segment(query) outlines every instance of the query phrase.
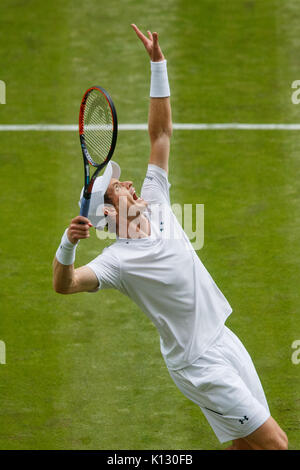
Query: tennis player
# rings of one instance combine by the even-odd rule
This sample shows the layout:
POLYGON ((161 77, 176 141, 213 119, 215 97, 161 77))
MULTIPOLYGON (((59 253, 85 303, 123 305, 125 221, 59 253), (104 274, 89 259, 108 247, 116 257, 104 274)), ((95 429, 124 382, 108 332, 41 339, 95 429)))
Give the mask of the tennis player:
POLYGON ((171 377, 183 394, 200 407, 220 442, 234 441, 228 449, 239 450, 263 449, 282 450, 288 447, 287 436, 271 416, 262 386, 250 356, 241 342, 225 323, 232 310, 228 302, 204 267, 171 209, 169 196, 168 167, 172 126, 169 85, 166 62, 158 41, 158 34, 147 31, 148 38, 133 23, 132 27, 151 58, 150 105, 148 123, 151 148, 149 162, 140 198, 136 193, 131 181, 120 181, 121 168, 113 161, 108 164, 103 176, 97 178, 92 193, 89 219, 79 216, 73 219, 64 234, 54 260, 53 282, 55 291, 62 294, 96 291, 100 289, 114 288, 132 299, 154 323, 160 335, 161 352, 171 377), (102 228, 108 224, 114 229, 117 236, 115 242, 85 266, 74 269, 75 253, 79 240, 89 238, 89 230, 92 225, 102 228))

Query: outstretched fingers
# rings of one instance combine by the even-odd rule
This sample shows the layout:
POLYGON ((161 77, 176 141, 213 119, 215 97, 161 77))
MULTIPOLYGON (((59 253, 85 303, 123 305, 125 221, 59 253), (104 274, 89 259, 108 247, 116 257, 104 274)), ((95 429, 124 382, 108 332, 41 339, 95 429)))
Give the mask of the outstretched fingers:
POLYGON ((160 48, 158 41, 158 33, 156 32, 151 33, 150 29, 147 32, 148 37, 145 36, 135 24, 131 24, 131 26, 140 40, 143 42, 144 46, 150 57, 152 61, 160 61, 164 60, 164 56, 160 48))
MULTIPOLYGON (((148 41, 147 37, 143 34, 135 24, 131 24, 132 27, 141 41, 146 45, 148 41)), ((148 33, 149 35, 149 32, 148 33)))

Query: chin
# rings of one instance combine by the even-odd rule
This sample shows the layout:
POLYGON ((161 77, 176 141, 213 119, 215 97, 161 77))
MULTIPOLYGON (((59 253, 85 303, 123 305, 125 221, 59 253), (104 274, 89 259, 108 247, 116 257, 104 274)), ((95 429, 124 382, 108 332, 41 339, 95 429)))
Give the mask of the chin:
POLYGON ((140 213, 144 212, 147 207, 148 203, 143 199, 141 198, 137 198, 139 199, 133 200, 133 204, 131 205, 129 210, 131 214, 129 214, 134 216, 140 213))

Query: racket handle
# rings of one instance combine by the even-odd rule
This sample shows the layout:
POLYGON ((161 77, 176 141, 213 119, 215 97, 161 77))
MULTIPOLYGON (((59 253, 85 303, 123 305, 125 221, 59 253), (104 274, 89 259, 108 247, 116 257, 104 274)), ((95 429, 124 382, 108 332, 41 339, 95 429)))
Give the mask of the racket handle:
POLYGON ((80 215, 86 217, 88 216, 90 201, 90 199, 87 199, 83 197, 82 199, 80 211, 80 215))

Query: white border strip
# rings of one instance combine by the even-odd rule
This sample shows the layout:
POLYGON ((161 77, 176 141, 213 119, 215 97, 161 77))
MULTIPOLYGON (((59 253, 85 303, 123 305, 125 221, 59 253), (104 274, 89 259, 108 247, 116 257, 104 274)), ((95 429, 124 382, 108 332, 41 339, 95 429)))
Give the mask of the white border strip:
MULTIPOLYGON (((173 123, 173 130, 300 130, 300 124, 258 124, 236 123, 200 123, 196 124, 188 123, 173 123)), ((69 125, 51 124, 34 124, 28 125, 24 124, 14 125, 0 125, 0 131, 78 131, 78 125, 73 124, 69 125)), ((118 129, 121 131, 144 131, 148 129, 147 123, 142 124, 119 124, 118 129)))

